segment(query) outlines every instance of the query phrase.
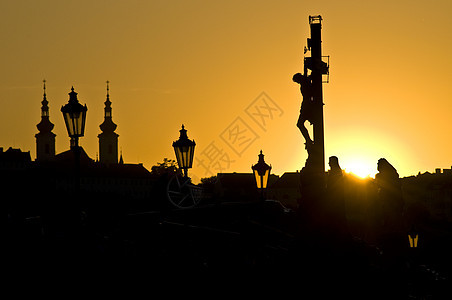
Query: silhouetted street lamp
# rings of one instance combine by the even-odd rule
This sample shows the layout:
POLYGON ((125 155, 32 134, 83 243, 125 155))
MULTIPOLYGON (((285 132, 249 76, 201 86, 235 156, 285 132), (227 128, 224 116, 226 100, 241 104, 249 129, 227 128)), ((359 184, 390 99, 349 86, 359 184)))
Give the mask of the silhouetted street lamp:
POLYGON ((72 86, 70 94, 68 103, 61 108, 68 133, 68 134, 71 139, 71 148, 78 148, 78 139, 84 135, 86 116, 87 109, 86 104, 84 106, 79 103, 77 98, 77 94, 72 86))
POLYGON ((267 187, 267 185, 270 173, 272 167, 267 164, 264 160, 264 156, 261 149, 259 156, 258 154, 258 158, 259 157, 257 164, 253 165, 252 168, 255 177, 257 188, 261 190, 261 200, 264 200, 264 191, 267 187))
POLYGON ((187 134, 187 130, 184 129, 184 125, 182 125, 182 129, 180 131, 180 136, 178 140, 173 142, 172 147, 173 145, 177 161, 179 168, 184 169, 184 176, 188 178, 188 169, 192 167, 194 155, 194 151, 196 143, 194 141, 188 139, 187 134))
POLYGON ((410 248, 417 248, 418 246, 418 240, 419 236, 417 232, 413 231, 411 231, 408 233, 408 237, 410 248))
POLYGON ((80 137, 84 136, 84 133, 86 117, 87 108, 86 103, 84 106, 79 103, 77 98, 77 94, 72 86, 70 94, 68 103, 61 108, 68 133, 68 134, 71 139, 70 144, 72 152, 73 150, 75 161, 75 181, 76 185, 75 188, 77 193, 79 192, 80 184, 80 156, 81 152, 78 141, 80 137))

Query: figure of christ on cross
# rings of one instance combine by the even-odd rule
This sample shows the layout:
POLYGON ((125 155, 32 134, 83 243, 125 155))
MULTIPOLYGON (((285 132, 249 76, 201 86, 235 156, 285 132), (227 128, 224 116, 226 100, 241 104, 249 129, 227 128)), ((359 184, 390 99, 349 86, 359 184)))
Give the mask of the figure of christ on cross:
POLYGON ((306 149, 309 151, 313 143, 313 141, 310 136, 307 129, 304 124, 308 120, 312 126, 314 122, 314 107, 312 91, 312 84, 310 76, 304 75, 300 73, 296 73, 293 77, 292 80, 300 85, 300 90, 303 98, 300 110, 300 114, 297 122, 297 126, 302 134, 305 140, 306 149))

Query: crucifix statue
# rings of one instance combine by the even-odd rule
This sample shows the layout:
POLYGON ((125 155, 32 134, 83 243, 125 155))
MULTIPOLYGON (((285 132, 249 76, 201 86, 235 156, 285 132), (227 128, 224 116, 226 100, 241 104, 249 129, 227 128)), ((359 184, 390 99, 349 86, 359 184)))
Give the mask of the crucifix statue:
POLYGON ((309 20, 311 31, 311 38, 308 38, 305 53, 311 50, 311 57, 304 57, 304 73, 297 73, 293 76, 292 80, 300 85, 300 90, 303 98, 297 125, 305 141, 306 149, 308 153, 305 168, 311 172, 320 174, 324 174, 325 170, 324 132, 323 115, 323 93, 322 91, 323 75, 328 74, 329 70, 328 64, 322 61, 321 44, 321 16, 310 16, 309 20), (313 136, 312 139, 305 125, 306 120, 313 126, 313 136))

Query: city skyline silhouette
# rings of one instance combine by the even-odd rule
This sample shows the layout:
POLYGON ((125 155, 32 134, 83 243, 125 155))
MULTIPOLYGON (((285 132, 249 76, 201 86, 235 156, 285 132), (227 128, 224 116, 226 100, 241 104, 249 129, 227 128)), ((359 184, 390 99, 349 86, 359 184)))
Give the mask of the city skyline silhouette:
MULTIPOLYGON (((452 237, 452 169, 448 141, 450 105, 444 76, 436 67, 413 58, 423 51, 414 47, 423 37, 437 50, 452 49, 451 41, 438 45, 445 30, 418 17, 427 7, 417 3, 413 12, 399 15, 405 6, 387 2, 357 5, 353 15, 343 6, 331 3, 315 6, 319 13, 294 14, 300 3, 219 4, 138 2, 125 11, 122 1, 109 5, 107 18, 98 3, 54 6, 50 2, 41 7, 27 6, 15 18, 6 15, 2 22, 19 24, 17 38, 5 52, 12 55, 5 65, 18 67, 2 87, 5 121, 11 123, 0 129, 0 173, 6 207, 6 273, 19 276, 51 273, 96 276, 98 280, 108 275, 126 284, 137 275, 150 287, 158 286, 168 277, 189 283, 193 278, 202 287, 213 287, 205 278, 211 279, 233 291, 239 282, 255 293, 281 288, 322 299, 347 295, 349 299, 440 299, 450 294, 452 237), (36 21, 56 38, 46 52, 37 47, 35 57, 19 56, 18 45, 35 40, 36 21), (58 20, 58 11, 64 7, 81 16, 80 25, 55 26, 45 18, 33 18, 39 11, 58 20), (40 73, 44 73, 39 100, 34 85, 24 85, 40 73), (97 39, 96 33, 106 28, 104 21, 116 29, 97 39), (106 75, 102 98, 97 86, 98 77, 106 75), (269 15, 275 15, 275 25, 259 22, 269 15), (415 68, 432 75, 420 77, 409 71, 415 68), (57 51, 70 40, 68 53, 57 51), (30 75, 20 72, 24 64, 31 68, 30 75), (33 133, 28 135, 31 119, 35 120, 33 133), (426 166, 435 173, 422 172, 426 166), (61 64, 72 56, 71 64, 61 64), (64 66, 66 72, 54 76, 64 66), (128 27, 119 26, 129 19, 128 27)), ((21 8, 11 4, 7 11, 21 8)))
POLYGON ((67 100, 68 89, 73 85, 79 93, 79 99, 89 107, 85 137, 79 142, 92 157, 96 157, 98 126, 102 123, 106 80, 111 80, 110 90, 120 147, 126 161, 141 162, 148 168, 172 154, 171 143, 181 124, 185 124, 199 144, 192 172, 199 179, 220 172, 248 172, 255 155, 263 148, 275 174, 300 170, 307 156, 298 131, 293 125, 301 101, 299 92, 290 80, 290 76, 302 70, 303 50, 309 30, 305 20, 309 14, 321 13, 325 19, 323 53, 331 57, 331 74, 329 83, 324 85, 326 158, 337 154, 345 171, 375 176, 377 159, 385 157, 395 165, 402 177, 450 166, 449 141, 441 137, 451 131, 447 113, 449 109, 447 74, 450 62, 447 58, 437 64, 427 63, 427 53, 448 53, 451 46, 446 36, 451 24, 447 17, 441 17, 451 5, 445 1, 435 6, 412 4, 408 13, 402 4, 389 2, 377 4, 350 3, 350 8, 333 3, 323 3, 306 7, 302 3, 242 4, 239 11, 234 9, 239 4, 183 4, 176 5, 134 4, 125 9, 121 4, 106 6, 80 4, 70 8, 83 19, 80 23, 61 22, 66 10, 64 6, 52 6, 52 2, 36 7, 20 8, 11 3, 5 10, 3 38, 11 42, 1 50, 3 57, 8 57, 1 81, 0 92, 1 102, 5 107, 1 120, 0 145, 6 148, 10 146, 31 152, 32 157, 36 157, 33 138, 42 100, 42 79, 46 79, 50 119, 55 126, 57 152, 65 152, 68 143, 63 121, 58 110, 67 100), (228 138, 230 131, 247 129, 249 144, 241 145, 228 138), (205 154, 214 149, 222 150, 223 160, 210 160, 205 154), (256 18, 285 21, 257 22, 256 18), (439 16, 430 20, 426 15, 439 16))

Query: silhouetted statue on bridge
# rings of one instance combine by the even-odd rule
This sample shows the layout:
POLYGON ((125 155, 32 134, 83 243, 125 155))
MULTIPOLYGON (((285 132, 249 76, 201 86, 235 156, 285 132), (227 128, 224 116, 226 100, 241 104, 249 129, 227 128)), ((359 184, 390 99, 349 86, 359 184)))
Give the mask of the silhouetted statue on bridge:
POLYGON ((338 158, 332 155, 329 159, 330 170, 328 172, 326 190, 326 204, 325 202, 326 217, 331 233, 333 234, 335 239, 342 239, 348 234, 345 205, 345 177, 343 171, 340 166, 338 158))
POLYGON ((403 209, 404 205, 401 188, 401 184, 398 172, 384 157, 378 160, 377 168, 378 172, 375 177, 375 181, 377 188, 377 201, 380 213, 381 213, 380 224, 384 232, 400 230, 403 209))
POLYGON ((310 136, 307 129, 304 124, 308 120, 312 126, 314 122, 314 108, 312 88, 312 84, 310 76, 304 75, 300 73, 296 73, 293 77, 292 80, 300 85, 300 91, 303 97, 303 98, 300 110, 300 114, 297 122, 297 126, 302 134, 305 140, 306 149, 307 149, 309 153, 313 141, 310 136))
POLYGON ((323 206, 326 194, 325 159, 323 109, 323 96, 322 87, 323 81, 322 76, 328 73, 328 64, 322 61, 321 40, 321 16, 310 16, 309 21, 311 32, 311 36, 307 41, 307 47, 304 54, 310 50, 311 56, 303 58, 303 69, 302 73, 293 74, 292 81, 299 84, 302 100, 299 117, 297 123, 297 127, 300 131, 305 141, 305 146, 308 155, 305 164, 300 173, 300 186, 301 196, 299 199, 299 211, 302 212, 304 218, 313 228, 322 223, 321 219, 324 214, 323 206), (308 120, 309 121, 312 128, 312 137, 305 125, 308 120))
POLYGON ((404 204, 401 187, 401 182, 397 170, 384 158, 378 159, 377 168, 378 172, 375 176, 373 183, 373 188, 369 190, 370 202, 367 219, 368 223, 368 239, 374 243, 381 243, 389 237, 399 234, 403 231, 403 214, 404 204))
MULTIPOLYGON (((324 144, 323 97, 323 91, 324 75, 329 75, 329 64, 323 61, 321 46, 322 44, 321 34, 322 22, 322 17, 318 15, 316 16, 309 16, 309 22, 311 30, 311 36, 307 40, 307 45, 303 54, 310 52, 310 57, 308 56, 303 58, 303 71, 293 75, 292 80, 300 85, 300 89, 302 96, 302 102, 299 117, 297 122, 297 126, 301 133, 305 141, 305 147, 308 153, 308 158, 305 165, 305 172, 316 173, 315 178, 325 177, 325 149, 324 144), (312 127, 312 133, 308 132, 305 124, 308 120, 312 127)), ((325 180, 321 180, 323 184, 325 180)))

